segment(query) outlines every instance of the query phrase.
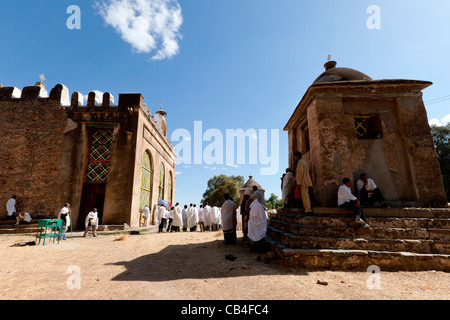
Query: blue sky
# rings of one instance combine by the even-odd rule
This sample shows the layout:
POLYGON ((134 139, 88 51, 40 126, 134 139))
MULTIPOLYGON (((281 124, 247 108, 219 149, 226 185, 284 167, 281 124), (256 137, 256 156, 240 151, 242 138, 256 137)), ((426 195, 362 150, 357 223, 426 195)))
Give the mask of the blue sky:
POLYGON ((194 134, 194 121, 202 121, 203 130, 216 129, 225 136, 226 129, 261 130, 279 129, 279 171, 272 175, 262 175, 260 161, 255 165, 233 165, 181 164, 177 166, 176 200, 182 203, 199 203, 209 178, 219 174, 253 176, 266 190, 266 194, 274 193, 281 197, 280 177, 288 163, 288 149, 287 134, 282 129, 308 87, 322 71, 329 53, 339 66, 357 69, 376 79, 412 79, 433 81, 434 85, 424 91, 424 101, 434 102, 427 105, 428 119, 434 123, 450 121, 450 100, 437 98, 450 96, 449 61, 450 2, 446 0, 429 1, 297 0, 149 0, 47 1, 10 1, 3 3, 0 13, 2 44, 0 48, 0 84, 21 88, 39 81, 39 74, 45 73, 47 88, 52 88, 59 83, 66 85, 70 92, 78 91, 86 95, 91 91, 111 92, 117 101, 119 92, 141 92, 153 113, 158 110, 161 99, 168 114, 169 138, 176 129, 185 129, 194 134), (146 12, 132 30, 121 24, 124 16, 118 11, 107 19, 105 11, 120 3, 124 9, 131 1, 140 8, 159 3, 166 3, 169 9, 156 16, 146 12), (81 11, 81 29, 67 29, 67 7, 77 5, 81 11), (370 30, 366 23, 372 14, 366 12, 370 5, 377 5, 381 11, 381 29, 370 30), (149 49, 154 39, 155 47, 149 49), (101 4, 105 10, 102 15, 101 4))

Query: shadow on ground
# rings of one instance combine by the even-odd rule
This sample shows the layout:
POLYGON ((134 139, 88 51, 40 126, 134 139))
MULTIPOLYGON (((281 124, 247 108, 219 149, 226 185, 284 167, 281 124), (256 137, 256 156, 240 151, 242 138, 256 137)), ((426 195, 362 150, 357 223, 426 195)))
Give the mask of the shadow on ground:
MULTIPOLYGON (((179 245, 171 245, 156 253, 142 256, 131 261, 124 261, 111 264, 124 266, 126 270, 112 279, 114 281, 147 281, 152 282, 167 281, 183 279, 201 279, 234 277, 247 276, 288 274, 288 270, 282 267, 274 252, 259 253, 252 251, 248 242, 238 238, 236 245, 224 245, 222 241, 218 240, 210 242, 179 245)), ((306 275, 308 273, 297 270, 296 274, 302 274, 306 275)))

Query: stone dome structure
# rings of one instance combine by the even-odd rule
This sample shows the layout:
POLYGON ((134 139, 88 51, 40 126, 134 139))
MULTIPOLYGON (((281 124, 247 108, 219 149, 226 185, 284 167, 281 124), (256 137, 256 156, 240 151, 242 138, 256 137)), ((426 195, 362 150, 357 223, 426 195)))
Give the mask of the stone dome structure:
POLYGON ((340 67, 336 68, 337 62, 333 61, 328 61, 324 66, 326 71, 321 74, 313 83, 313 85, 321 83, 351 81, 372 81, 373 79, 367 75, 359 71, 349 68, 340 67))

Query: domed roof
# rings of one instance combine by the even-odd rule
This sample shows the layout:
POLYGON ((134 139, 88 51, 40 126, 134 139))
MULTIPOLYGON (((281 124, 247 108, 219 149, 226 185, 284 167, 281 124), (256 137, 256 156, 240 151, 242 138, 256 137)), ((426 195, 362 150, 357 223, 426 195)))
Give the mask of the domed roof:
POLYGON ((259 190, 264 192, 265 190, 254 180, 252 176, 249 176, 249 180, 245 183, 241 189, 242 190, 248 190, 252 191, 253 186, 257 186, 258 190, 259 190))
POLYGON ((353 69, 347 68, 336 68, 337 63, 334 61, 328 61, 324 66, 326 70, 314 81, 313 85, 320 83, 332 82, 351 81, 372 81, 373 79, 367 75, 359 71, 353 69))

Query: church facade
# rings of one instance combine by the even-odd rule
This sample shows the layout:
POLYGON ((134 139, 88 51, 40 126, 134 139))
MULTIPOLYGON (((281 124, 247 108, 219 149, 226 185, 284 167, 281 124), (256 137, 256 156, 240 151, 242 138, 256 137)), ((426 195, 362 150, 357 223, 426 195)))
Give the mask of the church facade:
POLYGON ((0 153, 0 202, 5 203, 13 194, 17 196, 18 211, 28 211, 31 215, 55 218, 64 203, 71 203, 73 228, 84 229, 84 220, 88 212, 94 208, 98 209, 101 224, 110 225, 127 224, 133 228, 140 225, 140 212, 146 205, 152 210, 160 199, 174 202, 176 153, 167 135, 166 113, 161 109, 152 116, 140 93, 121 93, 116 106, 110 93, 99 94, 91 91, 85 105, 80 92, 75 92, 70 96, 67 88, 59 83, 48 95, 42 82, 22 89, 0 86, 0 135, 2 142, 0 153))
POLYGON ((300 151, 308 164, 314 187, 315 206, 324 207, 335 207, 337 203, 337 189, 342 183, 343 178, 349 178, 356 182, 362 173, 368 174, 382 191, 387 201, 393 206, 436 207, 448 207, 440 170, 422 97, 422 90, 430 86, 432 82, 415 80, 374 80, 368 76, 354 69, 336 67, 336 62, 330 60, 325 66, 325 72, 321 74, 307 90, 285 127, 289 137, 289 166, 295 170, 294 152, 300 151))

